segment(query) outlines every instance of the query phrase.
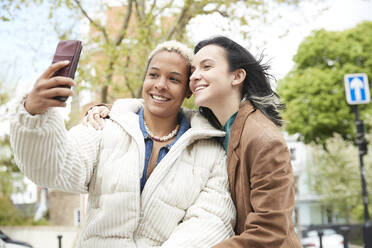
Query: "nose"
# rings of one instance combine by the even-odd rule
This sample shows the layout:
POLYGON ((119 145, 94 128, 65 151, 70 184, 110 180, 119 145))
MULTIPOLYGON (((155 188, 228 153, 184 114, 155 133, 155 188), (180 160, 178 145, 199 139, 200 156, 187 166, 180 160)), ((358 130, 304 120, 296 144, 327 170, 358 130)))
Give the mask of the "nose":
POLYGON ((195 83, 199 81, 200 79, 200 74, 198 70, 196 68, 192 74, 191 73, 190 80, 190 90, 193 92, 195 85, 195 83))
POLYGON ((157 81, 155 85, 155 89, 156 88, 160 90, 161 89, 165 89, 167 88, 167 84, 166 79, 165 77, 160 77, 157 81))
POLYGON ((200 74, 198 69, 195 69, 192 73, 190 77, 190 81, 192 81, 200 79, 200 74))

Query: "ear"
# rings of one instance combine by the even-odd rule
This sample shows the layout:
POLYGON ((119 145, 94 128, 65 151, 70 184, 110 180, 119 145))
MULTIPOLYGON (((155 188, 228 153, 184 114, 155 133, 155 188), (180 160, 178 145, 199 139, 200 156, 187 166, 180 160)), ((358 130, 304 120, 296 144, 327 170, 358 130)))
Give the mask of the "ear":
POLYGON ((234 71, 234 77, 232 83, 233 86, 239 86, 244 80, 246 76, 246 71, 243 69, 241 68, 234 71))

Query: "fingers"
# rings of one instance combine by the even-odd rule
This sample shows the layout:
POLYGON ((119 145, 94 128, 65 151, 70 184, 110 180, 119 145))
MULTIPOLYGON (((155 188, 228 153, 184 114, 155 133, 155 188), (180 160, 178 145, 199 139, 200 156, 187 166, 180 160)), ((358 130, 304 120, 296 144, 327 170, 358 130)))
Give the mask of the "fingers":
POLYGON ((95 115, 99 116, 99 114, 98 113, 94 113, 93 110, 94 109, 92 109, 88 111, 87 120, 90 125, 97 130, 100 130, 101 129, 100 124, 96 121, 95 116, 95 115))
POLYGON ((95 121, 96 119, 97 125, 99 128, 99 129, 103 129, 104 125, 101 117, 99 113, 95 113, 94 112, 93 117, 95 121))
POLYGON ((57 96, 64 96, 66 97, 73 96, 74 92, 70 89, 69 88, 57 87, 53 87, 55 88, 46 89, 40 92, 40 97, 44 98, 49 99, 53 98, 57 96))
POLYGON ((59 77, 55 77, 48 79, 43 79, 37 82, 37 83, 35 86, 36 90, 41 90, 48 89, 56 87, 62 87, 60 86, 66 87, 64 86, 74 87, 76 86, 76 82, 72 79, 67 77, 61 77, 57 76, 59 77))
POLYGON ((104 123, 102 119, 107 117, 109 114, 110 110, 105 106, 95 106, 88 110, 87 114, 83 119, 83 124, 87 126, 89 124, 97 130, 100 130, 104 128, 104 123))
POLYGON ((101 117, 104 118, 108 117, 110 112, 110 110, 105 106, 99 106, 98 108, 100 109, 98 110, 100 114, 101 117))
POLYGON ((46 71, 41 75, 39 79, 48 79, 57 71, 62 68, 66 66, 71 62, 67 60, 64 61, 61 61, 50 65, 46 71))
POLYGON ((41 87, 36 86, 30 93, 27 97, 25 101, 25 109, 31 114, 41 114, 45 112, 49 107, 65 107, 66 103, 53 98, 59 96, 68 97, 73 95, 73 91, 68 88, 54 87, 55 88, 44 89, 41 87))
POLYGON ((66 102, 62 102, 58 100, 54 99, 48 99, 44 101, 44 105, 49 108, 50 107, 66 107, 66 102))
POLYGON ((63 61, 50 65, 48 68, 40 77, 36 82, 33 89, 29 94, 25 102, 25 107, 27 111, 31 114, 41 114, 45 112, 49 107, 62 107, 66 106, 65 102, 59 101, 53 98, 57 96, 69 97, 73 95, 73 91, 69 88, 77 85, 74 80, 70 78, 66 77, 56 77, 50 78, 56 71, 65 66, 70 62, 68 61, 63 61))

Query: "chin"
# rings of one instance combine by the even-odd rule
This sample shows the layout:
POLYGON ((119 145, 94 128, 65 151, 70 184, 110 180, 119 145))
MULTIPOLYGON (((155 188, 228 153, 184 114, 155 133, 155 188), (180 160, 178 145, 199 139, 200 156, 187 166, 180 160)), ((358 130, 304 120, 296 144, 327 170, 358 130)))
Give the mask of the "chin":
POLYGON ((160 106, 147 105, 147 109, 150 114, 154 116, 165 118, 173 115, 177 115, 178 113, 179 112, 173 111, 167 106, 168 107, 164 106, 160 107, 160 106), (176 113, 173 113, 174 112, 176 113))
POLYGON ((209 108, 208 104, 205 98, 199 95, 200 96, 194 96, 194 103, 199 107, 207 107, 209 108))

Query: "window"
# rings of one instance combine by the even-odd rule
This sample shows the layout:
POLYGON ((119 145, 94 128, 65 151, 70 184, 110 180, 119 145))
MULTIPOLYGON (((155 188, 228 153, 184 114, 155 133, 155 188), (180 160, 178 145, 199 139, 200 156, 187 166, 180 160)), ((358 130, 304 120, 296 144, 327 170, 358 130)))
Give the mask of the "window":
POLYGON ((291 161, 295 161, 296 159, 296 148, 290 148, 290 155, 291 161))

